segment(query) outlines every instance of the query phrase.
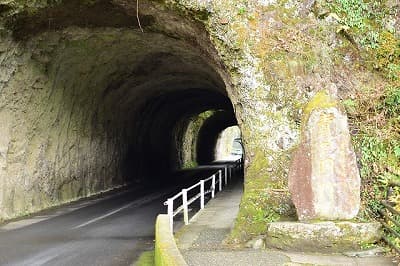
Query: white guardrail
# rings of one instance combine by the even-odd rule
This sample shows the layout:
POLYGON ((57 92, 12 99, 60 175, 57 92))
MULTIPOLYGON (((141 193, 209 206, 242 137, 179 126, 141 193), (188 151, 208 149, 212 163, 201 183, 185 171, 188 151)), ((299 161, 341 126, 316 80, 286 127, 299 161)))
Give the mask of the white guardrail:
POLYGON ((174 217, 181 212, 183 212, 184 221, 185 225, 189 224, 188 206, 198 199, 200 198, 200 209, 204 208, 205 199, 205 195, 212 193, 211 194, 211 198, 215 197, 216 190, 216 186, 218 186, 218 191, 222 191, 223 187, 227 186, 233 175, 242 170, 242 159, 239 159, 233 162, 225 164, 225 165, 211 176, 205 179, 200 180, 199 182, 187 188, 182 189, 181 191, 172 197, 167 199, 164 203, 164 205, 167 205, 167 209, 171 231, 173 232, 173 221, 174 217), (198 193, 188 200, 188 192, 197 188, 199 189, 199 193, 198 193), (178 206, 174 211, 174 201, 182 198, 182 205, 178 206), (210 184, 209 189, 205 190, 208 184, 210 184))

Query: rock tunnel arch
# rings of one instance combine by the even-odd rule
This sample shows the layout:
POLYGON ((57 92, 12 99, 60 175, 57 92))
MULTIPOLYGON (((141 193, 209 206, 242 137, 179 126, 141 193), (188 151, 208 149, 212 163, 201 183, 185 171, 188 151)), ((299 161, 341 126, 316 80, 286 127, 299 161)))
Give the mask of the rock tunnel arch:
POLYGON ((220 111, 205 121, 202 127, 199 132, 197 147, 197 159, 199 164, 206 164, 212 162, 216 159, 215 156, 215 150, 217 143, 218 138, 221 132, 225 129, 231 126, 237 125, 237 121, 235 117, 231 112, 224 111, 220 111))
MULTIPOLYGON (((176 149, 178 161, 176 165, 181 169, 192 168, 199 165, 208 165, 216 163, 217 159, 216 152, 218 141, 221 136, 221 133, 227 128, 233 126, 237 127, 240 137, 240 131, 235 114, 231 108, 226 109, 210 109, 194 115, 189 118, 185 117, 180 126, 176 129, 177 145, 177 149, 176 149)), ((224 146, 229 144, 224 142, 224 146)), ((232 158, 228 160, 235 160, 232 158)))
POLYGON ((0 133, 4 137, 1 144, 0 175, 2 183, 0 190, 0 219, 7 219, 69 201, 131 182, 143 182, 149 176, 162 183, 163 172, 172 170, 179 163, 176 157, 178 146, 174 141, 174 130, 190 116, 208 110, 225 110, 233 120, 234 112, 229 95, 230 79, 204 28, 198 23, 167 10, 159 10, 149 2, 143 5, 141 18, 144 34, 137 26, 135 4, 117 0, 111 7, 108 1, 99 1, 93 4, 82 4, 78 0, 11 16, 7 25, 7 40, 9 46, 4 49, 5 59, 2 64, 10 69, 3 79, 0 119, 3 126, 0 133))

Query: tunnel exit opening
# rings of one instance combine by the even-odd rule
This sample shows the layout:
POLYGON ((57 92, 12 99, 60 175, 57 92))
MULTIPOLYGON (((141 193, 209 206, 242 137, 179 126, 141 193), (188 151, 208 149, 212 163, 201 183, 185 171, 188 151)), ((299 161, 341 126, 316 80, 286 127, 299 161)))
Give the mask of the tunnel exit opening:
POLYGON ((212 163, 216 161, 227 160, 235 160, 241 158, 241 156, 230 156, 222 151, 229 149, 229 153, 233 149, 228 145, 232 145, 235 139, 241 143, 241 134, 234 114, 232 110, 208 110, 190 118, 188 123, 182 134, 182 143, 179 154, 180 161, 179 168, 185 169, 212 163), (222 134, 227 137, 221 143, 221 138, 222 134), (231 132, 230 134, 223 134, 224 131, 231 132), (228 144, 229 141, 233 142, 228 144), (234 138, 229 137, 234 136, 234 138))
POLYGON ((235 161, 239 159, 242 159, 244 155, 244 151, 241 137, 241 133, 240 128, 236 125, 237 126, 232 126, 225 129, 219 134, 215 148, 215 161, 235 161))

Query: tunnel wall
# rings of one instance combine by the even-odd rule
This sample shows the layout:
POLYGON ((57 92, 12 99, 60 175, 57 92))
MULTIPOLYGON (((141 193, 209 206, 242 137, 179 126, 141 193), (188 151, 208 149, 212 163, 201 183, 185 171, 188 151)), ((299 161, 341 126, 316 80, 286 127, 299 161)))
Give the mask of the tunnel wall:
POLYGON ((226 128, 233 125, 237 125, 237 123, 234 112, 227 105, 225 110, 208 110, 199 114, 197 114, 191 117, 182 119, 176 129, 174 135, 176 146, 175 152, 178 154, 170 157, 179 159, 175 164, 177 169, 193 168, 199 165, 212 163, 215 159, 215 151, 218 138, 220 133, 226 128))
POLYGON ((182 128, 178 131, 176 135, 177 143, 181 143, 178 149, 178 158, 180 158, 180 162, 179 166, 184 169, 198 166, 197 155, 197 142, 200 131, 204 123, 210 116, 214 115, 215 111, 214 110, 210 110, 200 114, 198 114, 182 121, 182 128))
MULTIPOLYGON (((217 93, 210 93, 199 88, 209 87, 210 80, 197 83, 190 78, 168 83, 169 76, 165 76, 166 81, 162 83, 163 73, 159 73, 158 80, 147 76, 147 71, 156 72, 151 66, 162 68, 163 61, 174 65, 171 45, 176 51, 188 49, 175 43, 165 44, 162 35, 156 34, 145 39, 130 31, 106 29, 95 31, 75 28, 59 32, 44 33, 20 44, 13 42, 11 35, 2 55, 2 69, 7 69, 2 75, 0 119, 2 137, 0 150, 1 180, 1 218, 7 219, 130 183, 141 183, 168 182, 160 179, 178 164, 176 157, 176 146, 171 142, 173 130, 182 114, 189 115, 212 107, 221 108, 229 107, 229 100, 217 93), (194 93, 163 97, 160 93, 188 88, 187 82, 196 87, 194 93), (155 48, 154 55, 142 51, 144 46, 152 41, 164 44, 155 48), (148 87, 155 88, 150 93, 148 87)), ((202 79, 200 70, 197 74, 202 79)))
MULTIPOLYGON (((96 40, 88 41, 90 37, 82 35, 78 32, 75 40, 62 40, 58 34, 47 36, 54 46, 63 46, 58 50, 46 45, 41 47, 40 38, 20 46, 10 42, 11 49, 2 55, 2 69, 8 69, 10 74, 2 77, 2 99, 0 111, 2 143, 1 151, 2 205, 2 217, 9 218, 109 189, 119 185, 123 185, 126 181, 121 172, 121 156, 115 156, 126 152, 124 142, 130 133, 120 125, 125 121, 117 121, 118 107, 103 102, 99 91, 113 74, 110 70, 113 68, 110 54, 100 53, 103 48, 96 40), (104 68, 93 69, 96 64, 103 64, 104 68), (80 56, 85 56, 85 62, 80 61, 80 56), (89 56, 89 50, 94 53, 89 56)), ((120 54, 120 59, 126 55, 120 54)))
POLYGON ((76 7, 70 3, 79 3, 73 0, 65 6, 50 8, 33 5, 31 12, 12 15, 12 20, 2 17, 0 52, 0 135, 0 220, 6 220, 128 184, 168 183, 168 172, 177 166, 177 144, 172 141, 174 129, 182 118, 213 108, 232 108, 220 77, 223 71, 219 62, 210 59, 215 57, 215 51, 210 45, 206 31, 190 20, 182 24, 176 12, 166 13, 146 7, 152 15, 141 17, 144 28, 149 22, 155 27, 144 35, 138 28, 129 6, 123 6, 127 11, 122 14, 120 8, 113 14, 104 6, 106 1, 100 1, 100 5, 76 7), (88 21, 74 20, 76 15, 87 17, 88 21), (104 18, 111 15, 119 17, 110 21, 104 18), (153 21, 154 14, 158 15, 159 22, 153 21), (163 21, 171 19, 176 22, 167 24, 163 21), (170 28, 158 27, 154 24, 166 25, 170 28), (55 14, 61 18, 50 20, 55 14))

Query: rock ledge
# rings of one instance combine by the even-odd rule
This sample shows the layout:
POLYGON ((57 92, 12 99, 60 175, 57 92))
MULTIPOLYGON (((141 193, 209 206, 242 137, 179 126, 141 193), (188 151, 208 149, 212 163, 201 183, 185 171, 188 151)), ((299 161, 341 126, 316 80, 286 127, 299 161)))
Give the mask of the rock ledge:
POLYGON ((343 252, 353 250, 360 250, 363 245, 375 243, 381 238, 381 225, 378 223, 359 223, 344 221, 339 222, 317 222, 313 223, 291 222, 274 222, 269 224, 267 229, 266 246, 268 247, 294 251, 307 251, 324 253, 327 252, 343 252))

